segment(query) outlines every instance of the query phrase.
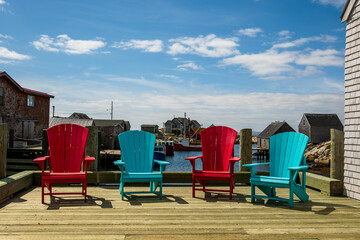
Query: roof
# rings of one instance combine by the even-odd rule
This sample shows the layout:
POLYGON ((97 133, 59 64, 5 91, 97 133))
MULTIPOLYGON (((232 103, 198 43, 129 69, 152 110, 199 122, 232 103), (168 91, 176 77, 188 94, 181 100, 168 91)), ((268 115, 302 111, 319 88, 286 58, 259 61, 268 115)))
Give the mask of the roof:
POLYGON ((21 87, 13 78, 4 71, 0 71, 0 77, 5 77, 15 86, 22 92, 28 94, 41 96, 43 97, 54 98, 54 96, 46 93, 33 90, 21 87))
POLYGON ((353 9, 357 0, 347 0, 344 6, 342 13, 340 17, 341 18, 341 22, 344 22, 348 20, 350 15, 351 15, 353 9))
POLYGON ((154 124, 142 124, 141 127, 158 127, 158 125, 154 124))
POLYGON ((83 113, 79 113, 75 112, 69 116, 69 118, 74 119, 92 119, 89 117, 87 117, 89 116, 83 113))
POLYGON ((302 116, 306 118, 311 126, 343 126, 340 120, 337 115, 338 114, 318 114, 306 113, 302 116))
POLYGON ((93 119, 95 127, 96 126, 103 126, 101 127, 110 126, 114 126, 120 124, 122 124, 126 121, 122 120, 115 120, 99 119, 93 119))
POLYGON ((50 118, 49 124, 49 128, 50 127, 62 124, 76 124, 84 127, 89 126, 93 126, 94 124, 92 119, 88 120, 89 119, 78 119, 60 118, 50 118))
POLYGON ((257 137, 260 138, 269 138, 277 132, 281 127, 285 125, 287 126, 294 131, 296 131, 291 128, 290 124, 289 126, 285 121, 279 122, 281 121, 277 121, 273 122, 264 129, 257 137))

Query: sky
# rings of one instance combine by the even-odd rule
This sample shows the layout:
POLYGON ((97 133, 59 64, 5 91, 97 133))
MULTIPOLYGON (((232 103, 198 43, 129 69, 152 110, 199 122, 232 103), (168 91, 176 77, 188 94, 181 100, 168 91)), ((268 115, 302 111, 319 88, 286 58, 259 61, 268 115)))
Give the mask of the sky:
POLYGON ((114 105, 113 119, 129 120, 133 130, 140 129, 140 124, 156 124, 162 127, 164 122, 173 118, 186 116, 197 121, 207 128, 211 124, 228 126, 238 130, 251 127, 254 131, 261 131, 273 121, 287 121, 296 131, 303 113, 336 113, 343 122, 344 114, 344 58, 346 23, 341 23, 340 16, 346 0, 200 0, 196 1, 190 0, 75 0, 0 0, 0 71, 5 71, 23 87, 55 95, 49 104, 55 107, 55 114, 50 110, 50 115, 68 117, 74 112, 82 112, 95 119, 110 119, 112 100, 114 105))

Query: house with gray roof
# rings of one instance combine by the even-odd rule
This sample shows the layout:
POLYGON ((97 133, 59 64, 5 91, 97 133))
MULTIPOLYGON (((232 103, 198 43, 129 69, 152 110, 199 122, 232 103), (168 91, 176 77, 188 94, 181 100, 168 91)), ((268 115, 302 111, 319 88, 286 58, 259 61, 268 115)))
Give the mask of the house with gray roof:
POLYGON ((289 124, 284 121, 275 121, 268 125, 257 137, 257 147, 269 149, 269 145, 270 137, 276 134, 284 132, 295 132, 295 131, 289 124))
POLYGON ((304 134, 309 137, 309 142, 314 143, 318 143, 325 142, 330 140, 330 130, 331 128, 343 131, 343 125, 340 120, 337 114, 320 114, 308 113, 304 113, 302 118, 300 121, 298 128, 299 132, 304 134))

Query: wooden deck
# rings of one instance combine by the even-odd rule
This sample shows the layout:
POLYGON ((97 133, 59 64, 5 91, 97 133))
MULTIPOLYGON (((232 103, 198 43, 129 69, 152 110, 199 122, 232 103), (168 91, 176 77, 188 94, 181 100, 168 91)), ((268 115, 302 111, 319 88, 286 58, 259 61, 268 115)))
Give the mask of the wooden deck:
MULTIPOLYGON (((88 186, 89 199, 88 203, 84 203, 80 198, 67 196, 53 198, 52 204, 49 197, 45 198, 46 204, 40 204, 40 187, 33 187, 16 195, 11 199, 0 206, 0 239, 198 239, 299 239, 360 239, 360 202, 343 197, 331 197, 323 195, 315 190, 309 189, 310 201, 306 203, 295 202, 295 209, 289 209, 286 203, 267 202, 264 206, 263 200, 259 200, 254 204, 250 204, 250 186, 236 186, 233 200, 229 201, 227 194, 205 194, 197 191, 197 198, 191 198, 191 186, 164 186, 164 197, 161 201, 157 197, 150 195, 142 195, 134 196, 125 201, 121 201, 117 186, 88 186)), ((58 189, 64 191, 72 191, 71 187, 58 189)), ((286 191, 280 191, 280 196, 287 196, 286 191)), ((141 187, 130 187, 134 190, 142 190, 141 187)))

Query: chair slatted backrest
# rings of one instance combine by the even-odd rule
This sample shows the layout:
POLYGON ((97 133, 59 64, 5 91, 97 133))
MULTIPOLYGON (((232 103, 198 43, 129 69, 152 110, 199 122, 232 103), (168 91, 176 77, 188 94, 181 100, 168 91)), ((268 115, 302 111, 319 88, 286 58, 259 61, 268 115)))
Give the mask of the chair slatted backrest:
POLYGON ((84 127, 74 124, 61 124, 52 127, 47 130, 48 139, 50 151, 50 170, 53 172, 57 172, 61 173, 66 172, 80 172, 85 154, 85 150, 86 142, 88 134, 88 130, 84 127))
POLYGON ((277 134, 270 137, 270 147, 269 151, 270 167, 270 176, 277 177, 281 177, 288 178, 289 174, 288 167, 296 167, 301 165, 304 157, 304 153, 309 139, 306 135, 300 133, 294 132, 285 132, 283 133, 277 134))
POLYGON ((144 131, 133 130, 131 131, 127 131, 123 133, 118 136, 121 150, 121 158, 125 163, 125 168, 126 172, 131 173, 147 173, 152 172, 153 165, 153 161, 155 142, 155 135, 144 131))
POLYGON ((223 126, 213 126, 201 131, 201 139, 203 158, 203 170, 208 171, 229 171, 229 160, 233 154, 233 149, 237 132, 233 129, 223 126))

